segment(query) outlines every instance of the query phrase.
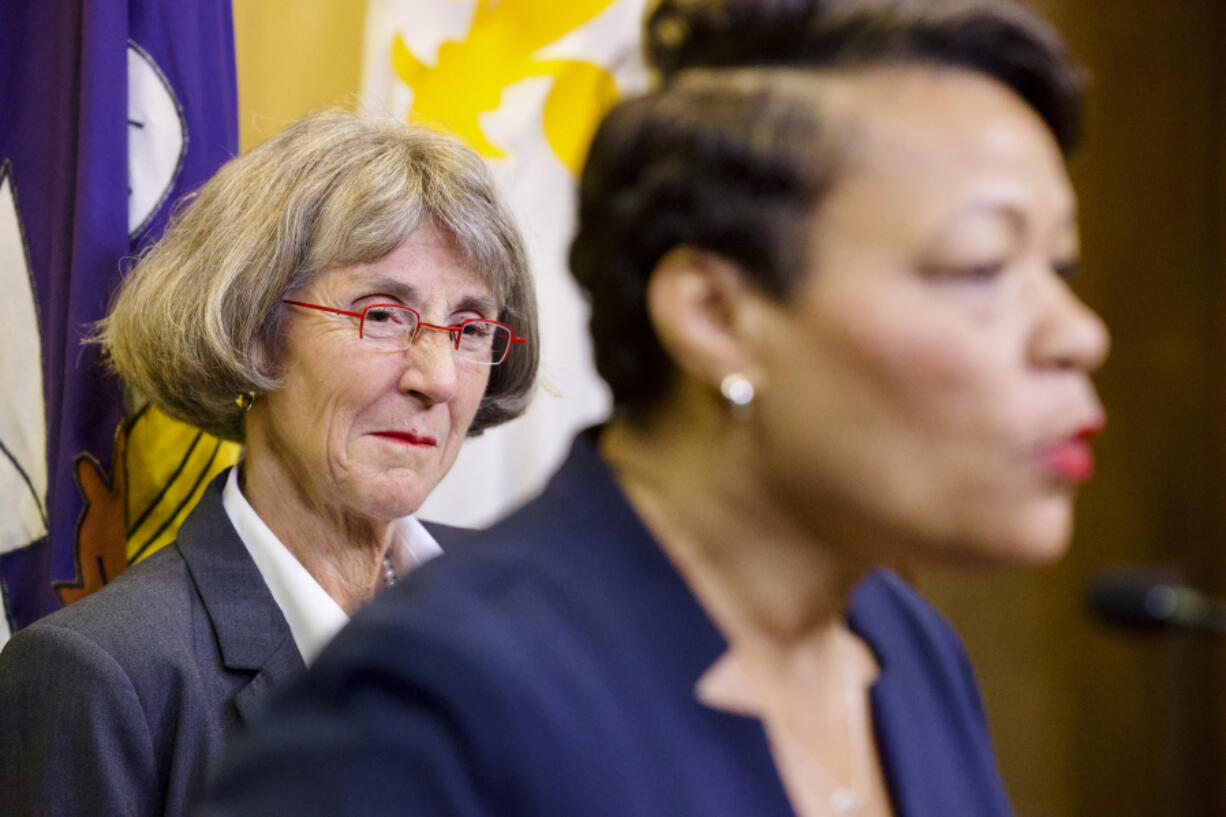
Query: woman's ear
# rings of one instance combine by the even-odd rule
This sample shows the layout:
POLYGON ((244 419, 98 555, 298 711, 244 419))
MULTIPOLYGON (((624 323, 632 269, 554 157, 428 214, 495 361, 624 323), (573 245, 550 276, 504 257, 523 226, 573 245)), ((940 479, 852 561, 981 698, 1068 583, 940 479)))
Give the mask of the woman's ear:
POLYGON ((685 246, 670 250, 658 263, 649 280, 646 295, 648 313, 661 343, 676 365, 692 377, 717 389, 723 378, 732 373, 738 373, 757 383, 758 377, 751 350, 753 345, 746 335, 757 322, 751 318, 761 297, 748 282, 737 264, 719 255, 685 246))

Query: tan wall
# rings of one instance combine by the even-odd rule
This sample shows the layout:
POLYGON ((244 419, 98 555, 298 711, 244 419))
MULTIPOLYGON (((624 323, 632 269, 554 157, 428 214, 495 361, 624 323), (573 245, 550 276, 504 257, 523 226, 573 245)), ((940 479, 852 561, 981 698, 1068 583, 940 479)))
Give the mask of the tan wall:
POLYGON ((266 139, 290 121, 312 110, 355 102, 359 89, 363 32, 366 10, 365 0, 233 0, 240 115, 240 148, 244 151, 266 139))

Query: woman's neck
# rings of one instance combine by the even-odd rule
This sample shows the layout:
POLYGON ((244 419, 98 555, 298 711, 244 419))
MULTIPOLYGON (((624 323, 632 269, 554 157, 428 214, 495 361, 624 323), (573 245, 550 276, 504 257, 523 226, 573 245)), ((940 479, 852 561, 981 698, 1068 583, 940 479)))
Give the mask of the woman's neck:
POLYGON ((657 417, 648 430, 617 420, 603 432, 600 450, 630 502, 726 638, 734 645, 771 644, 778 646, 808 640, 840 623, 849 592, 870 565, 829 546, 789 513, 764 485, 748 428, 723 416, 718 406, 700 407, 706 395, 695 395, 698 402, 680 423, 677 412, 657 417))
POLYGON ((390 523, 356 519, 312 499, 270 456, 255 454, 249 448, 246 458, 240 464, 240 487, 244 496, 259 517, 320 585, 348 615, 352 615, 372 598, 382 584, 383 576, 382 564, 392 532, 390 523))

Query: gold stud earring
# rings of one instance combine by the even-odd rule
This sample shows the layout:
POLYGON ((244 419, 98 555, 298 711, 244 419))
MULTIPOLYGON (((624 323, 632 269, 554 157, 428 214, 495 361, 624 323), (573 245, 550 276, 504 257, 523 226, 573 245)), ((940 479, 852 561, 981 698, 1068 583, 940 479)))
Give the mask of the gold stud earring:
POLYGON ((235 404, 244 412, 249 411, 255 400, 255 392, 243 392, 238 395, 235 400, 235 404))

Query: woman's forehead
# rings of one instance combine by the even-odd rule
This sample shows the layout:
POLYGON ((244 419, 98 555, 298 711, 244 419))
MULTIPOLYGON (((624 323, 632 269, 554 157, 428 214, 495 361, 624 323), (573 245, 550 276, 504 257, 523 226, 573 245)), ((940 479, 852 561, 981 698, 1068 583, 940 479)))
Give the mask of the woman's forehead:
POLYGON ((838 119, 840 165, 823 211, 836 206, 839 199, 856 198, 856 206, 867 208, 884 218, 884 210, 909 206, 922 209, 932 220, 947 221, 964 212, 994 208, 1012 218, 1040 213, 1056 222, 1075 221, 1075 199, 1056 140, 1035 112, 1008 88, 980 74, 962 70, 899 67, 849 74, 825 85, 822 96, 825 113, 838 119))
POLYGON ((475 267, 452 239, 439 236, 420 235, 415 232, 392 252, 376 260, 338 267, 322 272, 308 288, 317 291, 334 291, 337 296, 362 297, 373 294, 380 294, 411 305, 423 305, 436 302, 450 306, 465 304, 491 310, 497 307, 497 299, 485 277, 475 267))

